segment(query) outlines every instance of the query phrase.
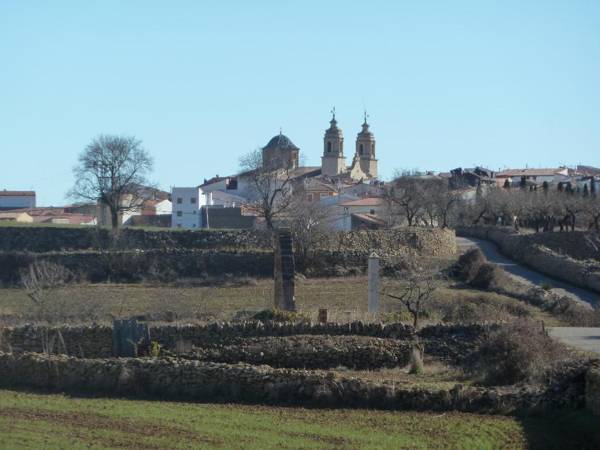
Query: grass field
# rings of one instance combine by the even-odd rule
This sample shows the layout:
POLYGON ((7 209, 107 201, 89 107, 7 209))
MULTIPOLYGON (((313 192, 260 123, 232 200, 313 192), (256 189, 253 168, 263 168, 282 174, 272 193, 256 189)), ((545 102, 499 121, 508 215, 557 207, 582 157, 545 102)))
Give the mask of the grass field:
POLYGON ((582 414, 574 414, 554 419, 525 419, 452 413, 441 414, 360 410, 322 410, 221 404, 203 404, 86 398, 74 398, 53 394, 35 394, 0 390, 0 449, 63 449, 118 448, 152 449, 209 448, 342 448, 346 449, 421 448, 482 449, 559 448, 592 448, 600 442, 597 429, 594 435, 592 418, 582 414))
MULTIPOLYGON (((54 293, 60 306, 71 321, 81 318, 88 320, 107 320, 115 316, 148 315, 155 320, 164 320, 167 316, 179 320, 229 320, 241 311, 257 311, 272 307, 272 280, 261 280, 249 284, 236 285, 234 281, 226 285, 214 287, 193 287, 182 285, 124 284, 85 284, 71 285, 54 293)), ((367 279, 363 277, 298 280, 296 284, 296 299, 298 310, 316 320, 318 308, 328 308, 330 320, 342 322, 369 319, 367 311, 367 279)), ((504 315, 513 313, 526 314, 532 318, 545 320, 548 325, 559 325, 554 318, 536 308, 502 295, 469 289, 459 289, 445 282, 434 294, 436 306, 428 316, 433 323, 439 321, 452 305, 455 314, 488 314, 480 320, 502 320, 504 315)), ((32 304, 22 289, 6 288, 0 290, 0 317, 27 316, 32 304)), ((386 296, 381 296, 382 317, 400 309, 398 302, 386 296)), ((399 281, 383 279, 383 289, 393 292, 399 281)), ((395 316, 408 321, 409 316, 395 316)))

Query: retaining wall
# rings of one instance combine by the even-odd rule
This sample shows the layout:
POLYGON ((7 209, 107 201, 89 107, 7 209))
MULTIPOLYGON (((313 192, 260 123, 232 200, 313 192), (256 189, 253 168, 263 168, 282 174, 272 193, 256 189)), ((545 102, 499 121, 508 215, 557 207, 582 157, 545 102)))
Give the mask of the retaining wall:
MULTIPOLYGON (((118 239, 111 243, 110 233, 107 229, 87 228, 4 226, 0 228, 0 252, 28 252, 39 253, 88 250, 106 248, 110 246, 123 250, 171 250, 184 249, 209 250, 214 249, 243 251, 244 250, 272 250, 271 232, 259 230, 178 230, 151 231, 126 228, 122 230, 118 239)), ((339 232, 328 233, 318 238, 314 246, 316 250, 370 254, 373 250, 390 256, 407 254, 407 249, 411 249, 418 254, 443 257, 455 255, 456 247, 453 230, 443 229, 408 227, 389 230, 382 230, 339 232)))
POLYGON ((586 407, 593 415, 600 416, 600 360, 597 360, 590 365, 586 375, 586 407))
POLYGON ((290 369, 274 369, 268 366, 255 366, 244 364, 229 365, 169 358, 107 359, 83 359, 64 356, 46 356, 34 354, 11 355, 0 353, 0 386, 5 387, 24 387, 99 394, 156 397, 163 399, 183 399, 187 401, 240 402, 331 407, 357 407, 400 410, 421 410, 478 412, 507 414, 540 412, 560 408, 581 408, 582 403, 579 395, 557 394, 550 389, 534 388, 485 388, 456 386, 452 389, 404 388, 393 383, 375 383, 359 379, 339 377, 332 373, 290 369))
MULTIPOLYGON (((150 327, 151 339, 170 351, 180 352, 182 347, 189 349, 193 347, 213 348, 220 346, 236 345, 247 348, 253 345, 255 338, 299 336, 321 336, 320 340, 315 342, 323 348, 337 349, 342 353, 349 353, 349 346, 341 341, 327 340, 331 336, 366 337, 396 340, 406 342, 413 342, 417 335, 411 326, 400 323, 384 324, 355 322, 347 324, 330 323, 326 324, 275 322, 243 322, 239 323, 215 323, 207 325, 155 325, 150 327)), ((56 336, 59 331, 65 343, 67 354, 78 357, 95 358, 110 357, 112 353, 112 327, 99 325, 87 326, 69 326, 46 328, 28 325, 27 326, 0 328, 0 350, 18 353, 42 351, 42 330, 47 330, 50 337, 56 336)), ((472 324, 473 325, 435 325, 422 328, 418 334, 425 347, 426 354, 450 361, 457 361, 472 350, 480 337, 497 325, 492 324, 488 325, 472 324)), ((386 350, 388 344, 375 344, 379 349, 386 350)), ((247 360, 255 361, 249 355, 247 360)), ((64 351, 57 346, 56 351, 64 351)))

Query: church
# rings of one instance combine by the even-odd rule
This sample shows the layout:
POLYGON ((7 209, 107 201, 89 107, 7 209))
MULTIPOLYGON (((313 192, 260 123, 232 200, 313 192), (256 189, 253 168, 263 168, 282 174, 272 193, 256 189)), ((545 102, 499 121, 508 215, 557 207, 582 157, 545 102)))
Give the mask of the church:
MULTIPOLYGON (((323 178, 332 181, 352 182, 367 181, 377 179, 378 173, 374 136, 367 121, 367 114, 365 113, 361 131, 357 135, 355 143, 355 149, 351 164, 348 167, 344 150, 344 139, 342 129, 338 127, 334 108, 329 128, 325 132, 323 140, 323 153, 321 159, 321 167, 312 167, 311 176, 319 175, 323 178)), ((286 135, 280 134, 272 138, 266 146, 262 148, 263 166, 272 169, 286 169, 294 172, 299 169, 299 156, 300 150, 286 135)))

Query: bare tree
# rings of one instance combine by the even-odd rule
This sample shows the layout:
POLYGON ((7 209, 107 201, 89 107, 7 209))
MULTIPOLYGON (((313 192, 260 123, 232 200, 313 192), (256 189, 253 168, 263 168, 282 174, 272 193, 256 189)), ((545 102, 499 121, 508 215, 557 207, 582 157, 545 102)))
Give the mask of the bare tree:
POLYGON ((402 279, 402 284, 398 292, 391 293, 384 292, 386 296, 398 300, 409 312, 413 318, 413 326, 418 329, 420 316, 424 307, 432 300, 432 295, 438 287, 437 284, 438 275, 434 272, 422 270, 416 270, 408 273, 406 277, 402 279))
POLYGON ((81 200, 94 201, 107 208, 110 214, 112 229, 116 231, 119 227, 120 215, 125 212, 137 209, 141 206, 142 194, 148 183, 147 177, 153 166, 153 161, 150 155, 143 148, 140 141, 133 137, 105 135, 100 135, 91 142, 79 156, 78 165, 74 168, 75 184, 69 194, 72 198, 81 200))
MULTIPOLYGON (((22 271, 21 276, 21 281, 26 292, 33 304, 33 309, 34 317, 37 321, 52 324, 63 318, 66 311, 66 306, 62 298, 56 295, 56 290, 64 286, 71 277, 71 273, 63 266, 50 262, 42 260, 35 260, 27 269, 22 271)), ((40 328, 43 352, 50 353, 52 350, 54 339, 58 338, 64 348, 64 341, 59 333, 51 340, 47 328, 44 327, 40 328)))
POLYGON ((248 177, 250 186, 251 194, 254 200, 253 205, 260 217, 264 218, 268 229, 274 229, 274 221, 284 213, 290 206, 292 202, 292 180, 290 176, 290 169, 284 168, 272 169, 263 165, 262 150, 258 149, 249 153, 241 158, 240 163, 243 172, 240 176, 248 177))
POLYGON ((424 200, 424 188, 423 184, 413 177, 405 176, 401 176, 390 183, 389 187, 385 191, 384 196, 388 202, 392 205, 392 211, 396 209, 398 215, 403 216, 408 226, 416 226, 420 216, 423 212, 424 200))
POLYGON ((316 201, 309 201, 302 188, 299 186, 294 189, 291 203, 286 213, 286 221, 292 233, 293 238, 296 261, 301 264, 306 262, 313 247, 318 239, 323 237, 328 232, 332 219, 332 209, 327 207, 316 201))
POLYGON ((584 207, 584 211, 587 221, 588 225, 588 229, 600 230, 600 195, 594 193, 587 197, 584 207))

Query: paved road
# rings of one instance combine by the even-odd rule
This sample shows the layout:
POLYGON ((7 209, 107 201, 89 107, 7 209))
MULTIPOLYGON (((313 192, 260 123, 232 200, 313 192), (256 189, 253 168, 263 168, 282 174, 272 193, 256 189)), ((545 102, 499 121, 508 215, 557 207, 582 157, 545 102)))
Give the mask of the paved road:
POLYGON ((574 347, 586 351, 600 353, 600 328, 572 327, 553 327, 549 329, 549 334, 569 346, 574 347))
POLYGON ((494 243, 484 240, 473 238, 457 237, 457 243, 460 251, 463 252, 471 248, 479 247, 489 261, 501 267, 513 277, 521 282, 539 286, 546 284, 551 285, 556 292, 562 295, 567 295, 587 307, 600 307, 600 295, 587 290, 547 276, 526 267, 508 258, 501 254, 494 243))

